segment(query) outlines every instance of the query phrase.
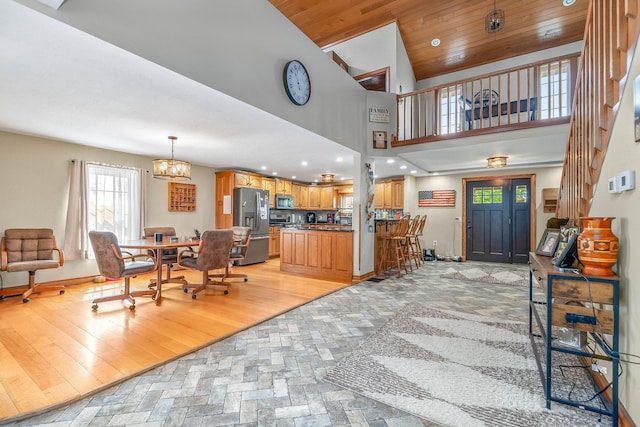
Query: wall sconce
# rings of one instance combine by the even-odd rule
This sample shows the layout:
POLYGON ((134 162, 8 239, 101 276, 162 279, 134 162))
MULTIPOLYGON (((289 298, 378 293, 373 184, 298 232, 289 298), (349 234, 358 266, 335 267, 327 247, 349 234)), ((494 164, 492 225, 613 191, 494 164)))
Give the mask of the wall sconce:
POLYGON ((501 168, 506 166, 507 164, 507 158, 509 157, 503 156, 493 156, 495 157, 491 157, 487 158, 487 167, 492 168, 501 168))

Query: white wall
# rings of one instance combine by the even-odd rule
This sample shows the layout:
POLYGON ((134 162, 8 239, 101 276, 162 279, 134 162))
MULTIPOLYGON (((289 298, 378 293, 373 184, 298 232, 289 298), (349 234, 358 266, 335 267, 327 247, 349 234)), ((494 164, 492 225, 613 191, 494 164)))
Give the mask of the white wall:
POLYGON ((365 102, 365 90, 340 68, 309 39, 266 0, 219 0, 213 1, 191 0, 108 0, 66 0, 60 9, 54 10, 34 0, 18 0, 18 2, 203 84, 348 147, 359 151, 364 141, 363 137, 364 127, 359 118, 365 102), (283 66, 291 59, 302 60, 312 79, 312 98, 303 108, 293 108, 283 89, 283 66))
MULTIPOLYGON (((620 279, 620 351, 639 356, 635 358, 623 355, 623 359, 638 362, 640 355, 640 281, 640 221, 638 214, 640 210, 640 188, 618 194, 609 194, 607 190, 607 180, 625 169, 632 169, 639 174, 640 156, 640 144, 634 141, 633 79, 640 74, 640 60, 636 51, 628 81, 626 85, 611 134, 611 138, 601 172, 601 176, 593 200, 589 215, 594 216, 615 217, 612 223, 612 230, 619 240, 618 264, 614 267, 620 279)), ((635 422, 640 423, 640 366, 623 362, 620 380, 620 393, 623 404, 635 422)))
MULTIPOLYGON (((151 169, 153 159, 145 157, 35 137, 4 132, 0 132, 0 182, 4 183, 2 207, 0 211, 0 229, 28 227, 53 228, 59 248, 63 246, 66 220, 71 159, 76 159, 118 165, 151 169)), ((147 226, 174 226, 178 235, 193 235, 193 229, 197 227, 201 231, 214 228, 215 170, 193 165, 191 183, 196 185, 197 208, 195 212, 168 212, 168 182, 147 176, 148 190, 147 226)), ((89 276, 99 273, 94 259, 78 261, 66 261, 62 268, 54 270, 44 270, 37 273, 37 281, 47 281, 89 276)), ((26 273, 13 273, 1 272, 5 286, 25 285, 28 281, 26 273)))
POLYGON ((446 175, 427 177, 405 177, 405 210, 410 212, 412 216, 419 214, 428 216, 421 242, 423 248, 433 248, 433 240, 437 241, 437 253, 445 256, 462 255, 462 222, 454 220, 458 217, 462 219, 462 178, 495 177, 509 175, 534 174, 536 182, 535 193, 536 219, 535 217, 536 233, 534 245, 540 238, 545 229, 547 220, 555 215, 551 213, 544 213, 542 203, 542 189, 558 187, 561 175, 561 167, 551 168, 523 169, 505 169, 469 174, 446 175), (434 207, 428 208, 418 207, 417 192, 423 190, 456 190, 456 196, 455 207, 448 208, 440 207, 434 207))

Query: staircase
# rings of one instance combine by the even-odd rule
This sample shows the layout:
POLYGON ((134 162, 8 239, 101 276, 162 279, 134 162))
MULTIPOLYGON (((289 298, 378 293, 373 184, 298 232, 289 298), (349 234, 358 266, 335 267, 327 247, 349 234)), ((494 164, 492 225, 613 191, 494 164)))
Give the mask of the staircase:
POLYGON ((640 0, 613 1, 609 0, 591 0, 585 31, 584 46, 579 65, 570 122, 570 128, 562 175, 556 216, 576 219, 582 216, 588 216, 595 187, 600 177, 601 168, 610 140, 611 130, 625 84, 630 83, 627 78, 629 68, 639 34, 638 10, 640 6, 640 0))

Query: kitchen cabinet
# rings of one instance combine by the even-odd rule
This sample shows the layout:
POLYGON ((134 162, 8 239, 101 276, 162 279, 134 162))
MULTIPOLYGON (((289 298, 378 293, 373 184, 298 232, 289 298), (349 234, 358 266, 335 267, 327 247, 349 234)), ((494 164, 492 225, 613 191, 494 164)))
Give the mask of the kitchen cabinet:
POLYGON ((390 198, 390 208, 398 210, 404 209, 404 180, 392 180, 389 184, 391 188, 390 193, 391 197, 390 198))
POLYGON ((377 209, 384 209, 385 207, 385 202, 384 198, 385 192, 385 184, 386 183, 383 182, 379 183, 375 183, 374 190, 374 208, 377 209))
POLYGON ((247 187, 252 188, 263 189, 262 176, 245 172, 234 172, 234 181, 235 187, 247 187))
POLYGON ((292 181, 286 180, 287 179, 276 178, 275 181, 276 190, 276 194, 292 195, 292 181))
POLYGON ((294 209, 309 209, 309 188, 307 185, 292 183, 292 195, 294 199, 294 209))
POLYGON ((316 186, 309 186, 308 189, 308 196, 309 194, 308 203, 308 209, 311 210, 319 210, 320 208, 320 187, 316 186))
POLYGON ((233 191, 235 184, 235 175, 233 171, 222 171, 216 173, 215 202, 215 227, 218 229, 222 229, 231 228, 233 225, 233 217, 231 208, 227 214, 224 211, 224 200, 227 195, 229 199, 229 206, 232 206, 233 191))
POLYGON ((311 230, 281 229, 280 271, 284 271, 322 279, 351 283, 353 276, 353 231, 311 230))
POLYGON ((334 190, 333 186, 322 186, 320 190, 320 210, 331 210, 335 209, 335 203, 334 190))
POLYGON ((281 234, 280 236, 281 227, 271 226, 269 229, 269 257, 276 257, 280 256, 280 246, 281 234))
POLYGON ((269 191, 269 200, 270 208, 273 209, 275 208, 275 196, 276 182, 274 178, 263 178, 262 181, 263 189, 269 191))
POLYGON ((399 210, 404 209, 404 179, 394 179, 388 181, 376 183, 374 187, 374 209, 392 209, 399 210))

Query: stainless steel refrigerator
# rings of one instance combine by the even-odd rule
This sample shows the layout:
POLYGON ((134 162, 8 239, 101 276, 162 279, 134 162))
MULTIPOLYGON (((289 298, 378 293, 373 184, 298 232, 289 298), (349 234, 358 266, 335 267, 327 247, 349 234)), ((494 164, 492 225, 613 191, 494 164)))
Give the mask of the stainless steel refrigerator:
POLYGON ((261 190, 249 188, 235 188, 233 196, 233 226, 245 226, 251 228, 251 237, 249 246, 244 260, 237 261, 237 265, 244 265, 257 263, 267 261, 269 254, 269 192, 266 190, 261 190))

